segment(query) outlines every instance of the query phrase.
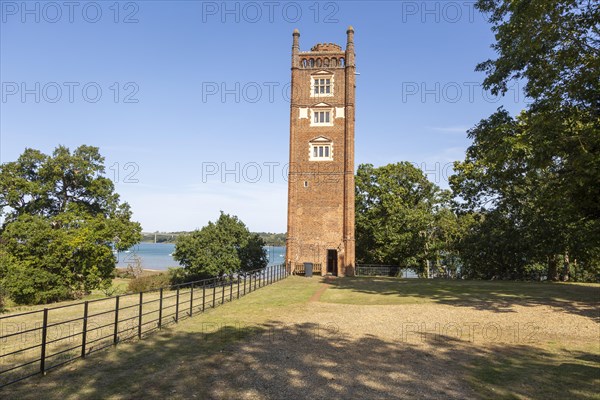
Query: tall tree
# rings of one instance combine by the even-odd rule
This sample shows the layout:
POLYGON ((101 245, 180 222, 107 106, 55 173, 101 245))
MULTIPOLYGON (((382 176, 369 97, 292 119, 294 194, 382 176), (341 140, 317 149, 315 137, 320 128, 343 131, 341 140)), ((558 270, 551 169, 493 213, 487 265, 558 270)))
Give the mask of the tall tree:
POLYGON ((358 262, 396 265, 410 268, 424 274, 429 270, 424 267, 440 259, 442 248, 440 244, 446 234, 450 235, 448 215, 442 215, 445 204, 449 199, 449 194, 430 182, 422 171, 408 162, 401 162, 376 168, 370 164, 363 164, 358 167, 356 178, 356 222, 357 258, 358 262))
MULTIPOLYGON (((474 144, 468 149, 465 161, 456 165, 457 175, 451 179, 451 184, 465 211, 477 213, 482 216, 478 229, 493 230, 499 238, 519 237, 520 244, 516 247, 502 241, 507 253, 500 258, 497 251, 493 257, 500 261, 516 250, 515 268, 521 268, 507 276, 519 276, 539 263, 545 263, 547 278, 556 280, 562 271, 563 280, 569 278, 569 261, 575 257, 592 270, 598 266, 600 258, 600 185, 600 29, 600 4, 586 0, 478 0, 477 7, 488 15, 497 41, 493 46, 499 57, 480 63, 476 69, 486 72, 485 87, 495 93, 505 93, 511 80, 525 80, 524 94, 533 101, 516 119, 501 109, 468 132, 474 144), (561 259, 565 266, 560 271, 558 265, 561 259)), ((492 252, 473 252, 463 247, 462 255, 491 256, 492 252)), ((480 264, 493 264, 492 260, 479 260, 480 264)))
POLYGON ((110 248, 114 245, 121 249, 128 248, 141 240, 141 225, 131 221, 131 211, 128 203, 121 203, 112 182, 104 176, 104 160, 97 147, 81 146, 71 153, 68 148, 60 146, 50 156, 29 148, 15 161, 0 165, 0 215, 5 216, 0 232, 1 251, 11 257, 0 268, 0 281, 12 298, 21 303, 40 303, 77 297, 110 282, 116 261, 110 248))

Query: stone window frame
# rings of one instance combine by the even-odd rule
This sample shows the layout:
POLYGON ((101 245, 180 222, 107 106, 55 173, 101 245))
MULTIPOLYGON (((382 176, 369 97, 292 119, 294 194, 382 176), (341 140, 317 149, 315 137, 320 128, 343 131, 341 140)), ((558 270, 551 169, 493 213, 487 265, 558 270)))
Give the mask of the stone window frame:
POLYGON ((335 116, 333 107, 317 107, 313 108, 310 108, 310 113, 309 118, 311 127, 325 127, 334 126, 334 122, 335 116), (315 113, 322 112, 329 113, 329 122, 315 122, 315 113))
POLYGON ((309 161, 334 161, 334 149, 333 142, 331 139, 320 136, 320 137, 314 139, 309 142, 309 161), (315 152, 319 152, 318 148, 322 148, 322 157, 318 153, 315 157, 315 152), (328 152, 328 156, 324 155, 328 152))
POLYGON ((310 88, 310 98, 318 98, 333 97, 335 92, 335 82, 333 73, 324 73, 322 74, 317 74, 311 75, 310 88), (330 79, 330 93, 315 93, 316 79, 330 79))

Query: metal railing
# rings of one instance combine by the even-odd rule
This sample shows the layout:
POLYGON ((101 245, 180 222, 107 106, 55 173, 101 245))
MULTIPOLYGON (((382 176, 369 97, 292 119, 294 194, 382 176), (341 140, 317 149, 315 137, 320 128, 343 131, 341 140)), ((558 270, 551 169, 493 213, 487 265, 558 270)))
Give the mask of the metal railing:
MULTIPOLYGON (((400 266, 388 265, 364 264, 357 264, 355 268, 355 276, 390 276, 395 277, 403 275, 403 270, 400 266)), ((408 273, 408 270, 405 271, 408 273)))
POLYGON ((129 339, 140 338, 169 324, 176 323, 181 319, 234 300, 265 286, 285 278, 289 275, 284 265, 277 265, 224 278, 214 278, 174 285, 165 288, 57 306, 0 317, 0 388, 48 371, 129 339))

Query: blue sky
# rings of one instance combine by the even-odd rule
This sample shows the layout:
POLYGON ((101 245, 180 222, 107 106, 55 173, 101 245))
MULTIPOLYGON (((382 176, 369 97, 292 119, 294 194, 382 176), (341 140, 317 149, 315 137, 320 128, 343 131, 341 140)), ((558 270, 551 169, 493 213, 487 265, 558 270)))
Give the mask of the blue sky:
POLYGON ((469 144, 465 131, 502 105, 514 113, 525 107, 523 96, 516 83, 504 98, 497 98, 481 89, 483 74, 474 71, 476 64, 494 55, 490 47, 494 37, 486 20, 466 1, 218 2, 187 1, 89 2, 20 2, 1 1, 0 76, 2 87, 0 126, 0 161, 13 161, 28 146, 50 153, 59 143, 74 148, 82 144, 98 146, 106 159, 107 175, 113 179, 122 199, 130 203, 135 217, 146 231, 194 230, 217 218, 219 210, 238 215, 253 231, 286 231, 287 184, 285 177, 288 153, 290 56, 293 28, 299 28, 301 50, 308 50, 318 42, 335 42, 345 47, 347 26, 354 25, 357 62, 356 162, 378 165, 408 160, 424 168, 431 179, 445 188, 452 161, 462 159, 469 144))

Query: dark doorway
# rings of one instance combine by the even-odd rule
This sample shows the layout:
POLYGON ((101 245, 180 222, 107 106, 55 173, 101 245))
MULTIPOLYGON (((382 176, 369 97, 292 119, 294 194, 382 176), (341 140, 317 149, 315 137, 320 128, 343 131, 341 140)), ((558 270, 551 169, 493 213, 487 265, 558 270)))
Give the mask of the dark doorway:
POLYGON ((337 276, 337 250, 333 250, 329 249, 327 251, 327 274, 329 274, 337 276))

